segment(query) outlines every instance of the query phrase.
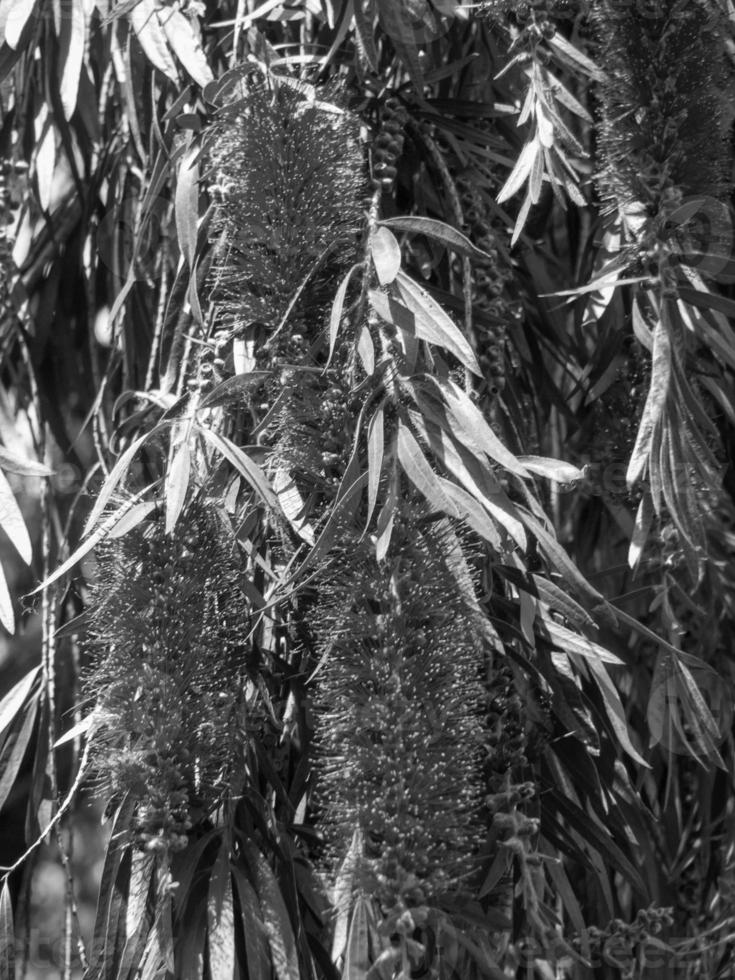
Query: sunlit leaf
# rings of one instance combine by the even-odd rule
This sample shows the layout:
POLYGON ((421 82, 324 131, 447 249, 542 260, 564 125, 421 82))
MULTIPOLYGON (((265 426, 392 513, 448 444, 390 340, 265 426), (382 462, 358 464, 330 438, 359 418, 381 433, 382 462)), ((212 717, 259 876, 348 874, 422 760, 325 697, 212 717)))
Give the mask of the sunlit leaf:
POLYGON ((191 20, 174 7, 166 6, 158 14, 166 38, 171 48, 190 76, 199 86, 204 87, 212 81, 214 76, 202 48, 200 40, 191 20))
POLYGON ((431 468, 419 445, 407 426, 399 422, 397 433, 396 444, 398 460, 409 479, 419 491, 430 503, 433 507, 450 516, 459 517, 459 512, 454 504, 444 491, 438 477, 431 468))
POLYGON ((389 229, 384 227, 378 227, 370 239, 370 253, 380 285, 385 287, 394 281, 401 267, 401 249, 395 237, 389 229))
POLYGON ((224 834, 210 878, 207 902, 208 940, 209 959, 212 975, 225 980, 231 980, 235 975, 234 911, 233 906, 232 881, 230 870, 230 841, 224 834))
POLYGON ((329 353, 327 364, 330 363, 333 355, 342 319, 345 299, 349 283, 354 273, 360 269, 361 265, 355 264, 343 278, 338 289, 333 302, 330 315, 329 338, 329 353))
POLYGON ((632 487, 641 477, 649 461, 652 450, 654 432, 662 417, 668 395, 671 375, 671 349, 667 324, 664 318, 662 306, 662 314, 654 329, 653 336, 653 355, 650 388, 639 426, 635 445, 629 463, 626 477, 628 485, 632 487))
POLYGON ((300 980, 300 976, 296 944, 291 923, 279 885, 264 856, 249 842, 245 847, 249 865, 254 876, 255 888, 263 914, 263 921, 270 949, 274 972, 278 980, 300 980))
POLYGON ((15 980, 15 947, 16 941, 15 936, 11 896, 7 879, 3 884, 0 896, 0 980, 15 980))
POLYGON ((368 510, 366 520, 366 526, 370 523, 377 499, 384 455, 384 410, 382 402, 369 422, 368 430, 368 510))
POLYGON ((367 972, 370 968, 370 964, 368 940, 368 924, 365 906, 367 899, 360 894, 356 899, 353 909, 346 946, 344 966, 342 972, 342 980, 364 980, 367 972))
POLYGON ((29 566, 32 560, 32 544, 23 517, 12 490, 4 474, 0 470, 0 526, 11 542, 23 561, 29 566))
POLYGON ((12 599, 8 590, 7 582, 2 567, 0 567, 0 623, 5 628, 8 633, 13 634, 15 627, 15 619, 12 599))
POLYGON ((424 235, 445 245, 461 255, 482 260, 489 260, 491 256, 476 246, 461 232, 444 222, 424 216, 398 216, 381 220, 381 226, 418 235, 424 235))
POLYGON ((26 703, 29 694, 40 672, 40 666, 36 666, 23 676, 0 701, 0 737, 15 719, 17 715, 26 703))

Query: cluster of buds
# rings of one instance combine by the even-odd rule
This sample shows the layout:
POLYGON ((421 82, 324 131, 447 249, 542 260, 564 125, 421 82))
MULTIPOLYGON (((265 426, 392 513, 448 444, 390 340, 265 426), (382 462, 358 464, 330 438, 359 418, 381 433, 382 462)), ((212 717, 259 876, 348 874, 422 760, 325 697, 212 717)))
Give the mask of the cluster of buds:
POLYGON ((405 139, 405 128, 408 117, 406 109, 396 96, 390 95, 380 105, 380 118, 378 132, 375 138, 373 153, 373 183, 376 189, 381 189, 389 194, 393 192, 397 175, 397 165, 403 150, 405 139))

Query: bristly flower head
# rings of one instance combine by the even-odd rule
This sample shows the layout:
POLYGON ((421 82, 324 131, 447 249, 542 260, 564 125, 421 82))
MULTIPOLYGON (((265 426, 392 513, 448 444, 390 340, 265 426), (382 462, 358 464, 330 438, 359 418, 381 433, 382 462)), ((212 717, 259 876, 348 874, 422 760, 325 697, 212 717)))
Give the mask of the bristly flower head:
POLYGON ((223 244, 216 264, 215 297, 231 322, 232 332, 254 323, 276 328, 300 286, 310 277, 293 312, 308 328, 321 327, 321 316, 332 297, 331 286, 342 269, 354 262, 361 219, 361 197, 365 182, 363 158, 356 119, 331 101, 331 92, 320 92, 314 101, 298 89, 279 82, 276 88, 257 87, 223 116, 223 122, 215 128, 210 154, 219 198, 214 229, 223 244))
POLYGON ((483 687, 483 653, 474 612, 462 594, 453 569, 449 536, 441 531, 422 532, 414 526, 395 530, 391 554, 379 566, 369 546, 355 542, 336 565, 330 582, 320 585, 321 609, 316 615, 325 663, 317 696, 317 736, 321 757, 319 798, 323 804, 331 857, 336 865, 344 858, 356 833, 364 843, 364 854, 357 867, 358 888, 378 899, 385 911, 429 903, 458 886, 470 871, 483 837, 480 821, 483 687))
POLYGON ((600 134, 600 152, 603 163, 600 185, 603 195, 620 211, 633 204, 642 205, 648 218, 656 217, 671 198, 692 195, 721 196, 725 186, 727 148, 723 138, 725 46, 724 27, 717 5, 703 0, 652 0, 646 4, 619 3, 614 0, 602 0, 593 7, 600 43, 599 63, 606 75, 600 86, 602 123, 600 134))
POLYGON ((246 737, 254 722, 254 707, 246 699, 244 638, 250 630, 246 604, 238 583, 238 566, 232 539, 211 505, 200 502, 191 505, 170 536, 165 534, 162 516, 100 548, 98 575, 92 591, 90 639, 93 664, 86 682, 87 693, 95 703, 101 722, 94 744, 93 763, 103 789, 115 795, 130 793, 137 799, 136 828, 138 843, 151 849, 176 849, 186 845, 186 834, 197 818, 211 812, 242 778, 246 737))

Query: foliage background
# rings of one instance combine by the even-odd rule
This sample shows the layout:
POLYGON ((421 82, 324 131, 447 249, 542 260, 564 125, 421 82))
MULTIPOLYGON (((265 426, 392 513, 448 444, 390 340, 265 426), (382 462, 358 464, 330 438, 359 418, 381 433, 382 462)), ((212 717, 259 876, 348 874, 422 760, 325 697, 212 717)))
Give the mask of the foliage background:
MULTIPOLYGON (((731 606, 733 391, 731 170, 733 9, 719 0, 533 3, 408 0, 200 3, 1 0, 2 252, 0 522, 6 534, 0 607, 4 639, 0 813, 6 885, 0 905, 0 976, 13 976, 50 914, 34 899, 58 873, 58 957, 65 975, 109 976, 388 977, 393 975, 727 977, 732 957, 733 844, 731 606), (377 826, 358 864, 348 829, 390 809, 356 804, 370 771, 358 765, 345 783, 314 766, 313 737, 344 770, 374 747, 349 742, 365 670, 424 648, 431 610, 446 605, 477 641, 459 649, 436 622, 429 663, 483 665, 485 708, 469 683, 437 727, 448 755, 474 744, 485 765, 456 766, 456 793, 482 777, 464 832, 446 823, 427 788, 416 785, 421 849, 455 835, 456 849, 475 858, 475 878, 445 892, 426 868, 387 890, 386 826, 377 826), (154 580, 156 553, 185 575, 189 533, 200 543, 225 534, 240 564, 210 560, 202 618, 233 666, 206 688, 213 655, 198 638, 194 593, 172 592, 202 694, 171 693, 171 664, 156 662, 167 714, 184 718, 170 738, 213 773, 210 802, 200 813, 189 789, 183 817, 164 771, 157 719, 150 764, 125 754, 143 639, 129 624, 167 597, 153 587, 141 597, 129 582, 154 580), (89 808, 101 797, 115 826, 101 876, 89 808), (209 699, 243 676, 247 699, 226 721, 209 699), (238 137, 237 100, 261 121, 261 141, 238 137), (378 615, 404 642, 372 647, 378 615), (243 771, 212 747, 242 740, 243 771), (321 777, 340 810, 325 820, 319 810, 321 777), (55 818, 48 847, 15 864, 55 818), (202 517, 202 500, 222 517, 226 530, 202 517), (86 722, 95 700, 107 725, 86 722), (363 606, 342 585, 362 582, 363 606), (100 897, 94 926, 86 905, 100 897)), ((383 706, 410 725, 454 688, 447 676, 383 706)), ((444 771, 428 752, 437 728, 395 748, 400 771, 444 771)), ((158 648, 174 644, 164 618, 158 648)))

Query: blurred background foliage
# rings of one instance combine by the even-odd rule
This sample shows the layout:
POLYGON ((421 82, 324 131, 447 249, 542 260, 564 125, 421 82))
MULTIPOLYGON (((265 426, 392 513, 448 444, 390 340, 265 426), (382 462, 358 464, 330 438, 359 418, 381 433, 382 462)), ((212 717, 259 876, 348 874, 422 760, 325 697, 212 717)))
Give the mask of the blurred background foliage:
POLYGON ((365 978, 729 978, 735 930, 732 698, 735 305, 732 226, 733 10, 728 0, 239 0, 229 3, 147 0, 0 0, 0 520, 2 701, 0 705, 0 977, 365 978))

